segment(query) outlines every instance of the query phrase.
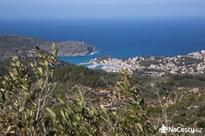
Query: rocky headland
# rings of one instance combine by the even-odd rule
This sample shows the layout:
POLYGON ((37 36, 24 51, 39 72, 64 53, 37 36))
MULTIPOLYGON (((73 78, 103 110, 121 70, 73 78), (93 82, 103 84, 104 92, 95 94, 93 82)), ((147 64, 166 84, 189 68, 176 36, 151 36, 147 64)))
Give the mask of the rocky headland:
POLYGON ((43 40, 38 38, 22 36, 12 35, 0 35, 0 60, 5 59, 12 55, 15 55, 27 57, 31 57, 34 55, 35 51, 35 47, 37 46, 47 52, 51 49, 50 48, 49 46, 53 44, 51 43, 55 43, 58 48, 58 56, 83 56, 88 55, 94 52, 96 52, 96 48, 84 42, 74 41, 69 41, 59 42, 43 40))

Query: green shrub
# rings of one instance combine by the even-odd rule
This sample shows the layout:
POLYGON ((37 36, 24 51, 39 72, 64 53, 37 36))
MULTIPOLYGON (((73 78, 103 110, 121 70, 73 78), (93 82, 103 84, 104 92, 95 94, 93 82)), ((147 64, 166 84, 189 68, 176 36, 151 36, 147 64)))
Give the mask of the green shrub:
POLYGON ((8 71, 8 73, 3 77, 1 77, 0 96, 0 129, 1 127, 0 135, 15 135, 38 136, 51 135, 56 136, 60 135, 89 136, 98 136, 102 135, 111 136, 144 136, 153 135, 155 132, 147 116, 146 109, 144 101, 139 94, 139 91, 133 84, 131 76, 127 73, 122 74, 121 79, 118 81, 111 94, 111 101, 108 106, 98 104, 92 105, 88 105, 80 90, 76 88, 78 94, 76 98, 68 99, 66 97, 58 98, 52 98, 51 93, 55 88, 57 83, 53 79, 53 74, 56 58, 57 50, 55 46, 52 46, 51 54, 42 51, 38 48, 36 48, 36 58, 28 65, 21 63, 18 57, 12 57, 8 71), (30 76, 30 72, 34 74, 34 75, 30 76), (35 76, 35 79, 31 78, 35 76))

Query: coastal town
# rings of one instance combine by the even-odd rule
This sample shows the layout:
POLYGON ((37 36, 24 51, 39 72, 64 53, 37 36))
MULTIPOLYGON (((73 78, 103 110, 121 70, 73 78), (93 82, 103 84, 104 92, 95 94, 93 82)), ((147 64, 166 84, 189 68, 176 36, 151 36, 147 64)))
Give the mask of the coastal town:
POLYGON ((166 73, 175 74, 186 74, 197 75, 204 74, 205 72, 205 50, 201 50, 203 51, 189 53, 188 55, 180 55, 172 57, 153 57, 155 56, 149 57, 137 57, 126 59, 126 60, 114 58, 99 58, 93 59, 88 63, 90 63, 89 68, 97 69, 101 69, 108 72, 119 72, 123 70, 126 70, 132 73, 136 73, 144 75, 155 76, 162 76, 166 74, 166 73))

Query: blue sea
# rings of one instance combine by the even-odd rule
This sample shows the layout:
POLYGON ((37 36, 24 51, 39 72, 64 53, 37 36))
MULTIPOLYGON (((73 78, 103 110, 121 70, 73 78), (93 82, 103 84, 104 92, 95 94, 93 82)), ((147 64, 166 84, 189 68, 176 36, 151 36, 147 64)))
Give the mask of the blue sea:
POLYGON ((53 19, 48 20, 44 19, 28 20, 0 20, 0 34, 13 34, 37 37, 43 39, 55 41, 61 41, 70 40, 83 41, 88 43, 96 47, 100 51, 93 55, 86 56, 80 57, 59 57, 59 59, 75 64, 84 63, 88 62, 90 59, 98 57, 109 56, 123 59, 136 56, 165 56, 184 55, 190 52, 204 50, 205 48, 205 18, 188 18, 182 17, 172 18, 165 17, 163 18, 146 18, 124 19, 58 19, 53 19))

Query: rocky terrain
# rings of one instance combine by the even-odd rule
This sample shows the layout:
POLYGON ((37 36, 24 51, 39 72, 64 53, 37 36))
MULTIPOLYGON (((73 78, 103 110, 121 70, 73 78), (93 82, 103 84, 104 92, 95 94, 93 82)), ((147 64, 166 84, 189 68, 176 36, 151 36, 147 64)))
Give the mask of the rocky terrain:
POLYGON ((86 43, 77 41, 72 41, 58 42, 42 40, 37 38, 20 36, 14 35, 0 35, 0 58, 1 60, 6 58, 12 55, 18 55, 23 56, 32 57, 35 51, 35 47, 37 46, 42 49, 46 51, 50 50, 49 49, 49 45, 52 45, 50 44, 55 43, 57 46, 59 50, 58 52, 58 56, 82 56, 87 55, 91 53, 96 51, 96 48, 86 43))

